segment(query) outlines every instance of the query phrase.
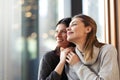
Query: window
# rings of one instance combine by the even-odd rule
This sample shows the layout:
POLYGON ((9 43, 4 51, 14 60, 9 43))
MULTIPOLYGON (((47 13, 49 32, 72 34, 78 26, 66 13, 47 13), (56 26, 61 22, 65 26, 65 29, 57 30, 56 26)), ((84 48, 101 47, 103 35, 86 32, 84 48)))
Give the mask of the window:
POLYGON ((70 5, 71 7, 70 3, 71 4, 70 0, 53 0, 55 1, 51 0, 40 0, 39 3, 39 32, 40 36, 39 34, 40 38, 39 36, 40 42, 40 57, 45 53, 50 50, 51 50, 55 49, 56 43, 55 43, 56 41, 54 37, 54 33, 56 26, 57 21, 65 17, 69 17, 71 16, 71 12, 70 5))
POLYGON ((20 0, 4 0, 0 1, 0 80, 21 80, 21 51, 22 47, 21 47, 22 45, 21 38, 22 40, 21 35, 21 4, 22 4, 20 0))
POLYGON ((86 14, 93 18, 96 22, 97 26, 97 38, 100 40, 98 41, 105 42, 105 24, 104 26, 105 22, 104 18, 105 20, 104 15, 105 17, 104 12, 104 0, 84 0, 82 1, 83 9, 82 7, 83 11, 82 9, 84 15, 85 14, 86 14))

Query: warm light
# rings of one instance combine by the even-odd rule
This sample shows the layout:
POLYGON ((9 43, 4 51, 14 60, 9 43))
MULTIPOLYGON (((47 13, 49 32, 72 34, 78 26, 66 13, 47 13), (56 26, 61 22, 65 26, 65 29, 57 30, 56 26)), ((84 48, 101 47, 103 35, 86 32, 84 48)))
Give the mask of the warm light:
POLYGON ((34 32, 31 34, 31 38, 36 38, 37 37, 37 33, 34 32))
POLYGON ((24 4, 24 0, 21 0, 20 3, 20 4, 24 4))
POLYGON ((27 17, 31 17, 32 15, 32 13, 30 12, 26 12, 25 15, 27 17))
POLYGON ((31 6, 26 6, 25 10, 28 11, 32 10, 31 9, 31 6))
POLYGON ((48 38, 48 34, 46 33, 45 32, 42 36, 44 40, 45 39, 48 38))
POLYGON ((53 36, 55 32, 55 30, 51 30, 50 29, 49 34, 53 36))

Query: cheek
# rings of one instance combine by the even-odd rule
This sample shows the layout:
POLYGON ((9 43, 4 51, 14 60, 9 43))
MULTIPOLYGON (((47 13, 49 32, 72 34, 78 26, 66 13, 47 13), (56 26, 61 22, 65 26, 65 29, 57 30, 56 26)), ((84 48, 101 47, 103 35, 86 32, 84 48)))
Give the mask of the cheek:
POLYGON ((65 35, 61 37, 64 39, 64 43, 63 41, 64 44, 68 43, 67 36, 68 35, 65 35))
POLYGON ((67 40, 67 34, 62 36, 65 41, 67 40))
POLYGON ((81 31, 83 30, 77 29, 75 31, 76 35, 81 34, 81 31))
POLYGON ((57 39, 57 34, 56 35, 55 33, 54 38, 57 39))

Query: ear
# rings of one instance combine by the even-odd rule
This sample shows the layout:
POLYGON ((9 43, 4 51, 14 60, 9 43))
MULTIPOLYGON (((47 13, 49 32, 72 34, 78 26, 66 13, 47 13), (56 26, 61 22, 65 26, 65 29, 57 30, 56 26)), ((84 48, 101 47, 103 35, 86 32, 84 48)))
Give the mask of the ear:
POLYGON ((88 26, 86 28, 86 33, 90 33, 92 29, 92 27, 88 26))

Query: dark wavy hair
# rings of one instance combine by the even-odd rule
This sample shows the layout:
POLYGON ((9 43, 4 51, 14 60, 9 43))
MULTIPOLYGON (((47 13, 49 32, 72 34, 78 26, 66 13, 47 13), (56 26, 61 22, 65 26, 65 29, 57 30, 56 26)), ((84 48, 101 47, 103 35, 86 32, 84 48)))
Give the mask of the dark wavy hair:
MULTIPOLYGON (((69 27, 70 21, 71 23, 72 18, 68 17, 66 18, 64 18, 58 21, 58 24, 57 22, 56 26, 60 24, 62 24, 66 25, 66 28, 69 27)), ((74 46, 76 45, 71 42, 70 41, 68 47, 76 47, 74 46)), ((60 47, 56 47, 55 52, 56 50, 58 54, 60 51, 60 47)))
POLYGON ((69 28, 69 23, 71 22, 71 18, 69 16, 68 18, 64 18, 59 21, 58 22, 56 25, 56 26, 60 24, 65 24, 67 28, 68 26, 69 28))

